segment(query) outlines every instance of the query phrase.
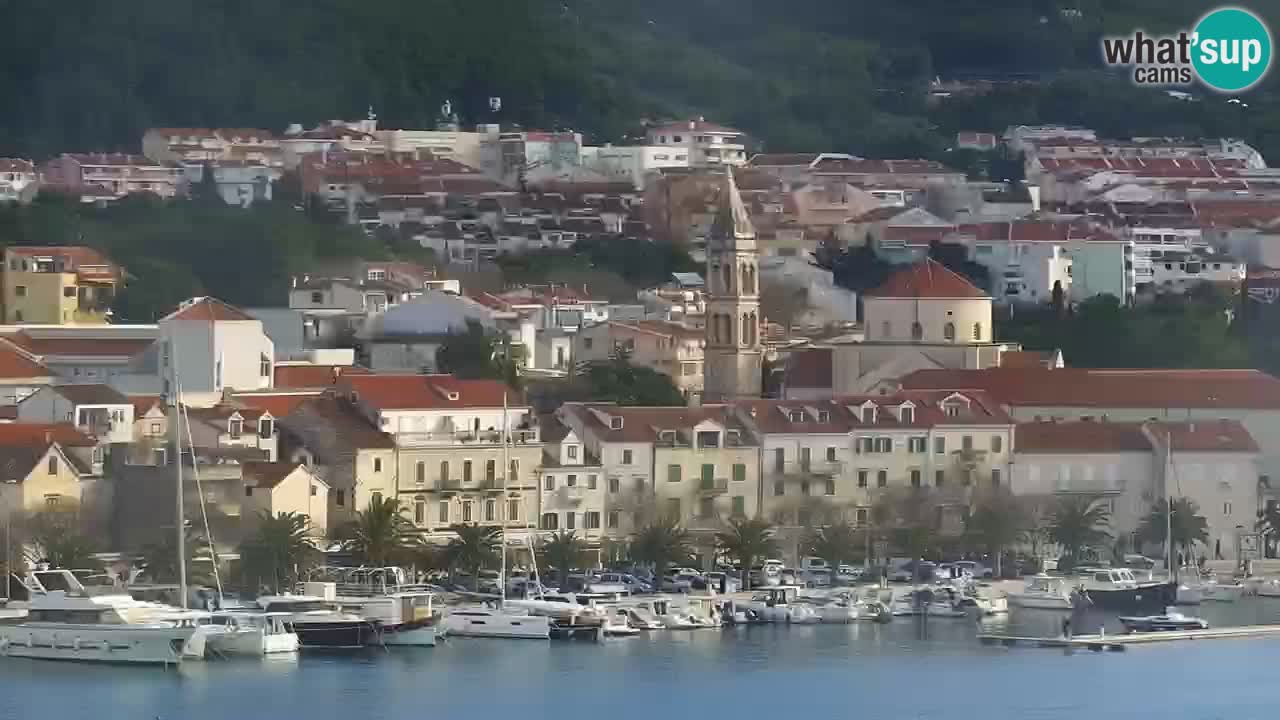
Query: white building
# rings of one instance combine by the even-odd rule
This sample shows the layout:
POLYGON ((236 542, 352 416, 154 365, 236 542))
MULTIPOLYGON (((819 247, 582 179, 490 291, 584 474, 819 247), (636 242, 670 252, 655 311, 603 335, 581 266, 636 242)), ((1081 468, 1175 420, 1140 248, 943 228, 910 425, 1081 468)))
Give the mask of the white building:
POLYGON ((969 246, 971 259, 987 267, 992 279, 993 295, 997 302, 1043 304, 1049 300, 1055 287, 1060 287, 1066 299, 1072 283, 1072 260, 1067 249, 1076 240, 1084 241, 1093 233, 1089 228, 1060 222, 1030 221, 962 225, 957 234, 949 240, 962 242, 969 246))
POLYGON ((224 390, 254 390, 272 387, 274 345, 264 331, 262 322, 235 307, 211 297, 197 297, 184 302, 177 310, 160 320, 160 371, 163 393, 167 396, 176 391, 191 405, 210 405, 221 399, 224 390))
POLYGON ((637 190, 644 190, 648 174, 663 168, 690 167, 690 149, 666 145, 619 146, 606 145, 598 147, 582 147, 582 162, 584 166, 600 174, 610 181, 631 183, 637 190))
POLYGON ((701 118, 694 120, 673 122, 649 128, 647 132, 647 145, 668 148, 672 154, 686 153, 689 167, 725 166, 744 166, 747 161, 744 133, 738 130, 708 122, 701 118))
POLYGON ((106 385, 71 385, 45 386, 17 404, 17 418, 20 423, 71 423, 80 431, 95 438, 101 443, 129 443, 133 441, 134 406, 128 398, 106 385))
MULTIPOLYGON (((237 207, 249 207, 256 203, 267 202, 272 199, 273 183, 280 178, 282 173, 279 167, 273 167, 263 164, 253 164, 225 161, 210 165, 218 194, 226 204, 237 207)), ((202 184, 206 165, 202 164, 185 164, 183 168, 188 187, 196 187, 202 184)))
POLYGON ((30 189, 34 188, 38 179, 34 163, 28 160, 11 158, 0 158, 0 202, 12 202, 27 199, 31 196, 30 189))

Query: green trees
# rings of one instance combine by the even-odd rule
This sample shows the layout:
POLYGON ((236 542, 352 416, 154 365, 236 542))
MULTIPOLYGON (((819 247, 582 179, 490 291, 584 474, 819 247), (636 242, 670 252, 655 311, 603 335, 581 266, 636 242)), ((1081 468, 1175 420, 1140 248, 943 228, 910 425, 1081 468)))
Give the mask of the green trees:
POLYGON ((1171 518, 1168 514, 1168 503, 1163 499, 1155 503, 1148 514, 1141 520, 1137 533, 1139 541, 1158 544, 1165 548, 1166 554, 1172 551, 1166 546, 1167 536, 1171 534, 1173 547, 1182 553, 1185 558, 1192 558, 1195 543, 1208 543, 1207 520, 1200 514, 1198 505, 1191 499, 1183 497, 1173 498, 1173 512, 1171 518))
POLYGON ((1062 547, 1063 555, 1059 563, 1059 570, 1069 571, 1079 563, 1085 551, 1099 547, 1111 537, 1107 527, 1110 521, 1110 513, 1101 499, 1087 496, 1067 496, 1057 500, 1049 512, 1047 519, 1048 538, 1062 547))
MULTIPOLYGON (((505 551, 501 542, 501 533, 500 528, 458 524, 449 528, 456 535, 447 545, 444 552, 447 564, 451 571, 462 570, 468 573, 472 580, 474 592, 479 590, 479 571, 500 563, 501 559, 500 553, 505 551)), ((504 584, 507 578, 500 578, 504 584)))
POLYGON ((859 555, 858 547, 863 544, 864 539, 859 531, 845 521, 836 524, 815 528, 809 531, 802 543, 803 552, 824 559, 831 569, 833 585, 839 578, 839 569, 842 564, 847 564, 859 555))
POLYGON ((578 399, 596 401, 610 401, 626 406, 668 406, 685 404, 684 398, 669 376, 652 369, 631 364, 627 352, 617 352, 611 359, 587 363, 579 372, 573 396, 578 399))
POLYGON ((449 334, 437 351, 436 361, 440 371, 453 374, 462 379, 495 379, 504 381, 513 388, 519 387, 518 361, 517 346, 513 346, 505 334, 487 330, 478 321, 468 321, 466 330, 449 334))
POLYGON ((727 529, 716 534, 715 538, 717 549, 722 555, 739 563, 743 590, 750 589, 750 570, 757 559, 764 559, 777 554, 778 546, 772 524, 762 519, 732 518, 727 529))
MULTIPOLYGON (((141 566, 154 583, 177 583, 179 579, 179 555, 177 549, 177 544, 170 531, 160 540, 142 547, 141 566)), ((184 544, 187 580, 193 584, 213 584, 213 567, 217 560, 207 539, 191 527, 185 527, 184 532, 184 544)))
POLYGON ((1025 539, 1030 530, 1031 518, 1024 503, 1007 491, 993 492, 981 499, 966 526, 966 530, 975 542, 986 549, 994 559, 994 572, 996 577, 1001 577, 1003 570, 1003 552, 1025 539))
POLYGON ((259 515, 256 531, 242 542, 240 548, 242 581, 246 587, 255 588, 268 587, 277 593, 294 585, 316 558, 317 551, 309 535, 310 521, 305 515, 297 513, 281 513, 274 515, 265 512, 259 515))
POLYGON ((345 550, 354 554, 362 564, 377 567, 391 566, 410 561, 413 551, 421 542, 421 537, 416 527, 404 514, 405 510, 395 498, 372 498, 364 510, 359 511, 354 519, 339 529, 338 535, 345 550))
POLYGON ((660 520, 644 527, 633 537, 629 550, 632 561, 653 567, 655 576, 655 585, 660 586, 662 578, 669 566, 675 563, 686 562, 692 554, 688 533, 671 520, 660 520))
POLYGON ((567 585, 569 572, 581 563, 585 548, 585 543, 571 530, 563 530, 556 533, 549 539, 543 541, 540 549, 543 562, 548 567, 556 570, 559 586, 563 588, 567 585))
POLYGON ((74 510, 51 510, 34 514, 25 524, 25 533, 29 549, 28 560, 32 562, 47 562, 51 567, 70 570, 101 568, 101 563, 93 556, 98 550, 95 542, 82 531, 78 512, 74 510))

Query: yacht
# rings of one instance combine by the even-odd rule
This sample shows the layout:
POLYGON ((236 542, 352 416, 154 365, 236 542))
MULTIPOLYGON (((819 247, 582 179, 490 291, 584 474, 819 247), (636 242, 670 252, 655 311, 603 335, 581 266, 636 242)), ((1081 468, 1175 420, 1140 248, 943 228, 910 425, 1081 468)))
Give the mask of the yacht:
POLYGON ((606 616, 603 626, 603 632, 605 636, 616 637, 634 636, 641 633, 641 628, 632 626, 629 615, 625 609, 617 609, 616 611, 606 616))
POLYGON ((1123 624, 1127 632, 1161 632, 1209 629, 1208 623, 1200 618, 1187 616, 1177 612, 1172 608, 1166 608, 1165 614, 1161 615, 1137 617, 1125 616, 1119 617, 1119 621, 1123 624))
POLYGON ((763 592, 757 594, 743 606, 755 613, 758 618, 765 622, 776 623, 816 623, 820 621, 819 613, 812 604, 798 603, 800 588, 794 585, 776 585, 765 588, 763 592))
POLYGON ((1245 593, 1245 585, 1238 583, 1220 583, 1215 575, 1201 576, 1197 569, 1192 568, 1190 571, 1192 578, 1178 587, 1177 604, 1182 605, 1199 604, 1203 602, 1233 602, 1240 599, 1245 593))
POLYGON ((138 601, 127 595, 107 594, 91 596, 69 570, 45 570, 31 573, 26 582, 30 597, 27 616, 9 624, 0 624, 0 656, 88 662, 169 664, 204 657, 206 640, 213 631, 200 625, 200 614, 160 604, 138 601))
POLYGON ((280 596, 265 596, 258 598, 258 603, 265 613, 280 616, 285 627, 296 634, 301 649, 354 649, 381 644, 383 638, 376 622, 346 611, 330 597, 301 595, 284 595, 280 596))
POLYGON ((625 616, 629 626, 635 629, 642 630, 660 630, 665 628, 664 624, 645 609, 637 606, 620 606, 616 608, 616 615, 620 617, 625 616))
POLYGON ((332 577, 335 582, 308 582, 301 585, 303 594, 332 597, 344 611, 358 615, 377 624, 382 644, 390 646, 411 646, 430 647, 436 644, 438 627, 441 617, 435 607, 436 594, 424 586, 409 584, 404 569, 396 567, 379 568, 319 568, 312 572, 312 577, 332 577))
POLYGON ((510 609, 493 605, 476 605, 451 608, 443 617, 442 624, 448 634, 465 637, 507 638, 514 639, 549 639, 551 635, 551 622, 549 617, 517 613, 510 609))
POLYGON ((1041 574, 1028 579, 1022 591, 1008 593, 1007 600, 1010 606, 1023 608, 1070 611, 1074 606, 1073 593, 1063 578, 1041 574))
POLYGON ((1150 607, 1163 608, 1176 603, 1176 582, 1138 582, 1131 570, 1122 568, 1101 568, 1090 571, 1083 575, 1083 591, 1094 606, 1104 609, 1127 610, 1150 607))
POLYGON ((259 656, 295 653, 299 650, 299 637, 287 627, 288 613, 262 613, 229 611, 209 613, 208 624, 216 630, 208 637, 206 649, 211 656, 259 656))

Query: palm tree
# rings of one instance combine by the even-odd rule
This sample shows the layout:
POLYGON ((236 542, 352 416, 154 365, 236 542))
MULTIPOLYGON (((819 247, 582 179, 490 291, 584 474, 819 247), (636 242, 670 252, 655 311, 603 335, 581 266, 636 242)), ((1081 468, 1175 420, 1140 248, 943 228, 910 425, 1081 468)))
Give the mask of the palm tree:
POLYGON ((1280 537, 1280 503, 1267 503, 1266 507, 1260 510, 1255 529, 1262 533, 1265 539, 1265 557, 1274 557, 1276 549, 1276 544, 1280 537))
POLYGON ((584 542, 571 530, 562 530, 543 542, 541 552, 545 565, 558 571, 558 581, 561 588, 567 586, 568 576, 573 567, 580 562, 585 546, 584 542))
POLYGON ((674 520, 666 519, 657 521, 642 528, 634 537, 629 548, 632 561, 652 566, 655 576, 655 589, 660 589, 662 578, 670 564, 688 560, 692 553, 688 534, 674 520))
POLYGON ((1003 553, 1006 549, 1023 541, 1027 536, 1030 525, 1030 517, 1023 504, 1010 493, 1002 492, 985 497, 970 518, 965 528, 973 540, 994 557, 994 573, 997 578, 1001 577, 1003 569, 1002 563, 1003 553))
POLYGON ((772 524, 762 519, 732 518, 726 531, 716 533, 716 544, 719 551, 724 555, 737 561, 740 565, 742 589, 749 590, 750 570, 757 558, 766 558, 777 553, 778 547, 772 524))
POLYGON ((1110 512, 1099 498, 1086 496, 1068 496, 1059 499, 1049 512, 1047 527, 1049 539, 1062 547, 1064 560, 1059 565, 1059 570, 1070 570, 1077 564, 1084 550, 1100 545, 1111 537, 1107 529, 1110 521, 1110 512))
POLYGON ((394 565, 410 557, 415 547, 421 543, 421 536, 417 529, 404 513, 404 509, 396 498, 372 498, 364 511, 359 511, 354 519, 338 530, 338 534, 344 550, 353 554, 364 564, 375 567, 384 567, 394 565))
MULTIPOLYGON (((450 530, 456 535, 446 546, 445 552, 451 572, 460 568, 471 573, 474 591, 479 591, 479 570, 501 561, 499 553, 505 551, 502 545, 499 528, 460 524, 451 526, 450 530)), ((500 578, 498 582, 505 583, 507 578, 500 578)))
POLYGON ((259 515, 257 530, 242 542, 240 548, 242 573, 247 585, 251 578, 253 587, 262 587, 264 578, 270 580, 269 586, 279 593, 281 587, 290 587, 300 577, 303 570, 313 561, 316 551, 309 534, 310 524, 307 516, 299 513, 280 513, 274 516, 264 511, 259 515))
POLYGON ((1138 538, 1144 542, 1159 544, 1165 549, 1167 559, 1172 549, 1166 547, 1167 534, 1172 536, 1173 547, 1181 551, 1186 557, 1190 557, 1195 542, 1208 543, 1207 521, 1199 512, 1199 507, 1193 500, 1183 497, 1173 499, 1173 509, 1172 516, 1168 516, 1167 501, 1163 499, 1154 504, 1150 512, 1142 519, 1137 532, 1138 538))
MULTIPOLYGON (((141 564, 152 581, 158 583, 178 583, 180 573, 177 548, 171 531, 161 540, 144 546, 142 550, 141 564)), ((211 570, 216 562, 216 557, 205 537, 188 525, 184 530, 184 548, 188 581, 197 584, 210 584, 213 578, 211 570)))
POLYGON ((804 552, 823 559, 827 562, 831 570, 833 584, 838 580, 840 566, 853 558, 860 539, 858 531, 846 522, 841 522, 836 524, 814 529, 804 538, 802 545, 804 552))

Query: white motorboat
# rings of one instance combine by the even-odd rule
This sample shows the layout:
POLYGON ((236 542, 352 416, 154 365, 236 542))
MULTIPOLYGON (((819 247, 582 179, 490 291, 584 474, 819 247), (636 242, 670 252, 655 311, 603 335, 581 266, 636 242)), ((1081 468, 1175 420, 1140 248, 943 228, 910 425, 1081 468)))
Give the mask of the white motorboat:
POLYGON ((629 606, 639 616, 661 624, 664 629, 679 630, 689 630, 709 627, 708 620, 699 617, 689 606, 677 606, 673 604, 672 598, 662 596, 635 602, 629 606))
POLYGON ((646 610, 640 607, 632 606, 621 606, 616 609, 616 615, 625 615, 629 626, 638 630, 660 630, 665 628, 664 624, 646 610))
POLYGON ((757 594, 743 606, 752 611, 761 621, 772 623, 788 623, 797 624, 816 623, 821 620, 813 604, 798 602, 801 587, 793 585, 777 585, 765 588, 763 592, 757 594))
POLYGON ((1265 598, 1280 598, 1280 580, 1274 580, 1262 581, 1255 584, 1255 593, 1258 597, 1265 598))
POLYGON ((641 633, 640 629, 632 626, 630 622, 630 617, 625 609, 617 609, 616 611, 607 615, 603 627, 603 633, 607 636, 620 637, 637 635, 641 633))
POLYGON ((201 613, 189 612, 161 604, 138 601, 127 595, 90 595, 69 570, 48 570, 33 572, 25 584, 30 592, 29 613, 24 621, 0 626, 0 656, 87 662, 166 664, 205 657, 205 640, 215 631, 200 625, 201 613))
POLYGON ((1021 592, 1010 592, 1007 596, 1008 605, 1021 608, 1071 611, 1073 607, 1072 592, 1063 578, 1043 574, 1039 574, 1029 579, 1021 592))
POLYGON ((397 567, 367 568, 348 568, 320 567, 310 573, 311 578, 325 578, 327 581, 302 583, 302 594, 330 597, 345 611, 356 614, 377 624, 382 644, 389 646, 409 646, 430 647, 436 644, 438 627, 441 617, 435 608, 436 595, 422 586, 409 583, 405 571, 397 567))
POLYGON ((445 614, 441 624, 448 634, 463 637, 503 638, 512 639, 535 639, 548 640, 551 635, 551 619, 545 616, 531 615, 495 605, 455 606, 445 614))
POLYGON ((361 616, 347 611, 330 597, 302 595, 260 596, 257 603, 268 614, 279 615, 286 628, 297 635, 301 649, 349 650, 382 644, 381 634, 377 623, 361 616))
POLYGON ((1124 626, 1127 632, 1162 632, 1186 630, 1199 630, 1208 629, 1209 624, 1201 618, 1187 616, 1177 612, 1172 608, 1166 608, 1165 614, 1152 616, 1119 616, 1119 620, 1124 626))
POLYGON ((206 649, 210 655, 236 656, 258 656, 295 653, 299 650, 298 636, 286 627, 287 613, 258 613, 229 611, 210 613, 209 625, 220 630, 209 635, 206 649))

